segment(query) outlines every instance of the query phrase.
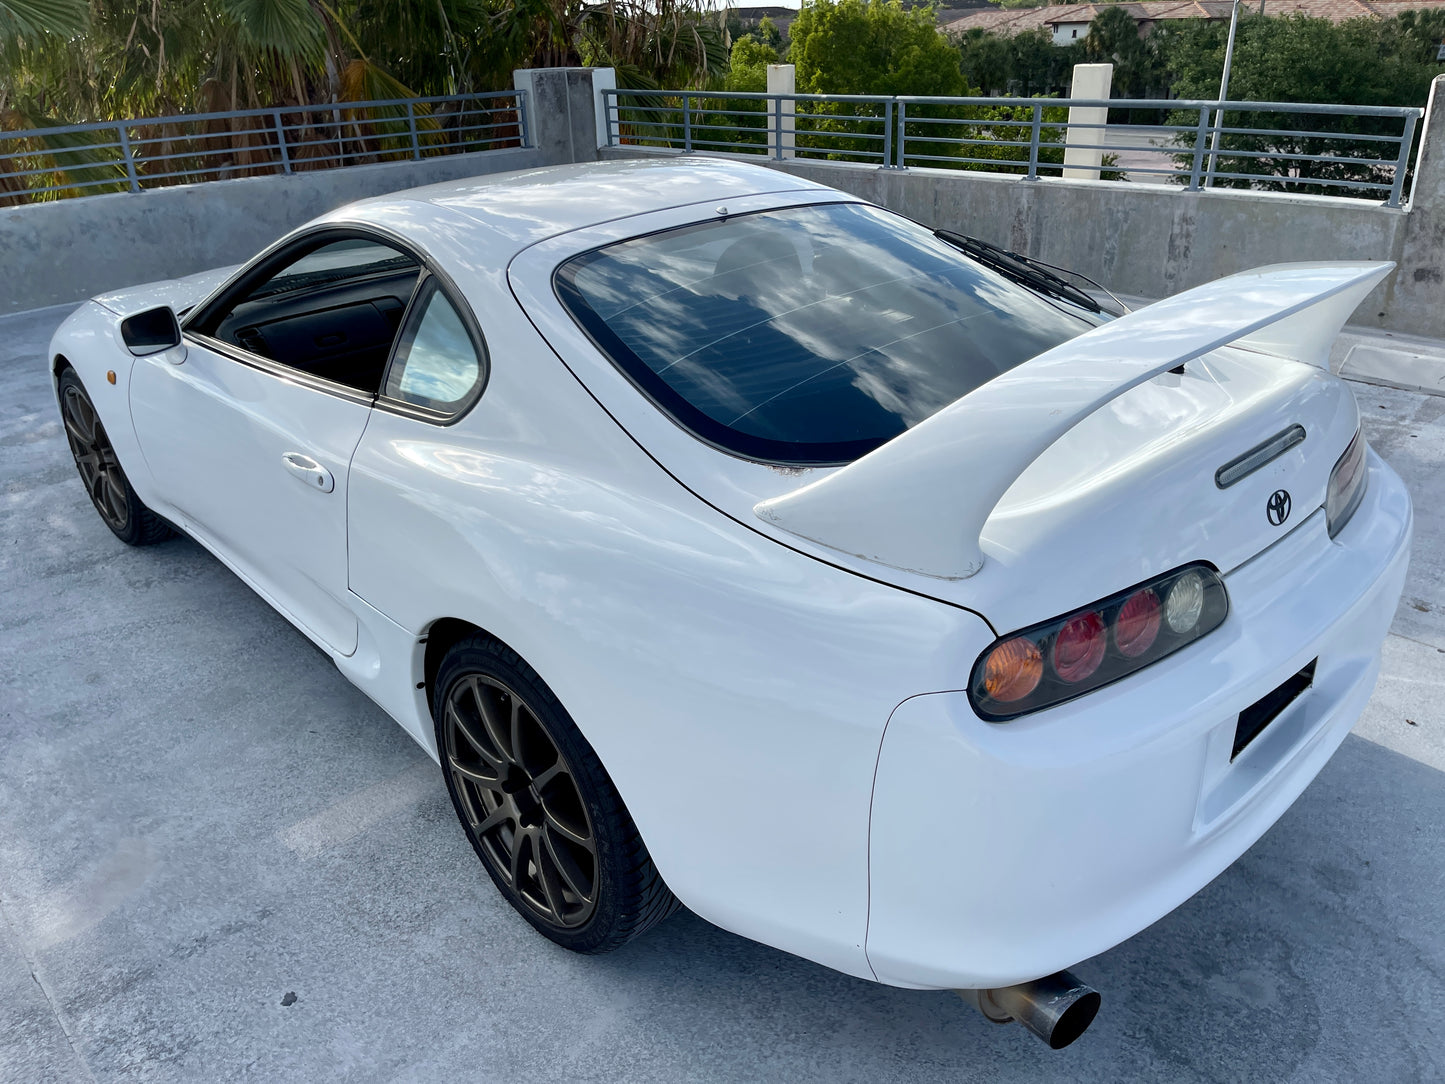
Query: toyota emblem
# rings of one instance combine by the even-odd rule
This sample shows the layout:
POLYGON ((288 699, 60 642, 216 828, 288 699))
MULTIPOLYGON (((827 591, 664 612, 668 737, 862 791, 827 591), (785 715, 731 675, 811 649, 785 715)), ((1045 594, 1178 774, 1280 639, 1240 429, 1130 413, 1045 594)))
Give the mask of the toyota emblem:
POLYGON ((1270 523, 1276 526, 1282 525, 1288 518, 1291 508, 1291 498, 1289 492, 1283 489, 1279 489, 1272 493, 1267 502, 1267 516, 1270 523))

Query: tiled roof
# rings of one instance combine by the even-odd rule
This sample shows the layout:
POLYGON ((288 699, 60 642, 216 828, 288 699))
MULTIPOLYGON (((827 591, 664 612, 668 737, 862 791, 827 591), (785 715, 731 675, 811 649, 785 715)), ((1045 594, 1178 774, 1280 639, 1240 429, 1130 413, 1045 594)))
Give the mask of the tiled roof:
MULTIPOLYGON (((942 30, 958 33, 977 28, 990 32, 1011 35, 1030 30, 1050 29, 1057 24, 1087 24, 1106 6, 1122 7, 1139 23, 1184 19, 1229 19, 1232 0, 1144 0, 1116 4, 1057 5, 1027 9, 999 9, 979 12, 944 24, 942 30)), ((1361 17, 1388 18, 1407 10, 1445 8, 1445 0, 1264 0, 1264 14, 1277 16, 1297 13, 1338 22, 1361 17)), ((1258 11, 1254 0, 1245 0, 1249 7, 1258 11)))

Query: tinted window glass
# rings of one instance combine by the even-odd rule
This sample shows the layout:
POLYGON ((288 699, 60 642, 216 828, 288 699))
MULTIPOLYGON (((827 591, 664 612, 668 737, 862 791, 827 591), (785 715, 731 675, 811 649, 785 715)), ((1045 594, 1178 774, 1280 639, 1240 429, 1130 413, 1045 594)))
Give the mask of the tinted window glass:
POLYGON ((995 376, 1093 326, 1094 321, 1071 306, 1040 297, 975 263, 916 224, 873 207, 836 203, 751 214, 621 242, 571 259, 556 275, 559 298, 605 353, 669 414, 704 438, 745 456, 788 462, 838 462, 852 460, 894 437, 995 376))
POLYGON ((387 378, 385 393, 392 397, 433 409, 447 410, 467 397, 481 377, 482 367, 477 351, 462 319, 444 295, 433 286, 419 308, 420 316, 413 333, 403 340, 387 378))
POLYGON ((407 304, 420 273, 418 262, 395 248, 369 239, 351 238, 330 242, 299 256, 253 286, 229 298, 199 324, 197 329, 263 358, 373 395, 377 392, 407 304))

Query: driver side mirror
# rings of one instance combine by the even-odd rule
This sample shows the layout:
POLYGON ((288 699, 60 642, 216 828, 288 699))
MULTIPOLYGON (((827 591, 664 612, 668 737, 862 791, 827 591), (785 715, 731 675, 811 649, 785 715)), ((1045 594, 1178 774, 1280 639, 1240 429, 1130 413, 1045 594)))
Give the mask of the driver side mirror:
POLYGON ((162 306, 132 315, 121 322, 120 333, 125 346, 135 356, 146 356, 168 350, 181 344, 182 338, 178 320, 173 310, 167 306, 162 306))

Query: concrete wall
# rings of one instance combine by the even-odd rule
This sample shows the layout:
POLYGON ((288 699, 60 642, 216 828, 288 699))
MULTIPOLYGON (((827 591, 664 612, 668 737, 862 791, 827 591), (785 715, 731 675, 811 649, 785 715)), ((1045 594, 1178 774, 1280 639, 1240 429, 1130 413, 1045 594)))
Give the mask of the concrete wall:
MULTIPOLYGON (((1436 79, 1425 121, 1423 152, 1409 209, 1393 210, 1359 200, 1087 182, 929 169, 883 170, 870 166, 796 159, 759 162, 858 194, 932 226, 954 229, 1081 272, 1122 293, 1158 298, 1252 266, 1299 260, 1390 259, 1401 267, 1356 313, 1356 322, 1429 337, 1445 337, 1445 75, 1436 79)), ((612 85, 611 69, 542 69, 516 73, 517 85, 529 89, 532 148, 91 197, 0 210, 0 314, 82 299, 100 291, 241 261, 291 228, 350 200, 433 182, 570 161, 648 153, 621 149, 599 151, 600 99, 595 89, 612 85)))
MULTIPOLYGON (((517 73, 518 85, 529 89, 531 147, 268 177, 256 177, 96 196, 0 209, 0 314, 77 301, 109 289, 183 275, 243 261, 280 236, 323 213, 354 200, 426 184, 597 157, 592 69, 545 69, 517 73)), ((612 74, 608 68, 598 73, 605 82, 612 74)))
MULTIPOLYGON (((772 164, 791 173, 854 193, 928 225, 969 234, 1061 267, 1080 271, 1120 293, 1159 298, 1238 271, 1267 264, 1302 260, 1399 259, 1406 213, 1348 200, 1213 190, 1190 193, 1151 186, 1106 185, 1053 179, 1034 180, 953 170, 882 170, 866 166, 797 160, 772 164)), ((1396 299, 1398 275, 1362 304, 1354 322, 1402 328, 1419 334, 1445 335, 1445 312, 1422 312, 1419 305, 1396 299)))
MULTIPOLYGON (((796 159, 783 162, 758 158, 757 162, 853 193, 933 227, 969 234, 1059 266, 1074 269, 1121 293, 1157 299, 1234 272, 1274 263, 1315 260, 1394 260, 1400 268, 1358 308, 1353 322, 1410 334, 1445 338, 1445 75, 1435 79, 1424 125, 1423 151, 1408 209, 1389 209, 1363 200, 1214 189, 1192 192, 1173 187, 1098 183, 938 169, 882 169, 867 165, 796 159)), ((609 158, 648 152, 612 148, 609 158)))

